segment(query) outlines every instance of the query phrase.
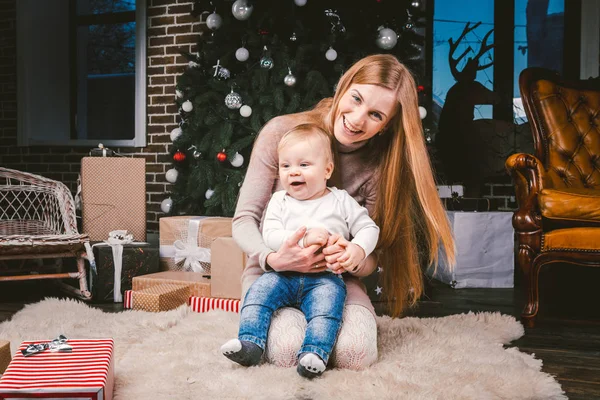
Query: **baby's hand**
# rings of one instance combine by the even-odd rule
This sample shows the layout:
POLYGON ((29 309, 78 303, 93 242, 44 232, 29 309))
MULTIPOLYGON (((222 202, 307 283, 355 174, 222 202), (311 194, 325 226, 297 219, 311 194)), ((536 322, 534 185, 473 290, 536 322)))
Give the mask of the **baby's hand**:
POLYGON ((312 245, 317 244, 322 246, 326 244, 330 235, 330 234, 326 229, 322 228, 312 228, 307 230, 307 233, 305 234, 303 244, 305 248, 312 245))
POLYGON ((365 251, 359 245, 350 242, 347 246, 344 252, 338 259, 339 264, 347 271, 352 271, 365 257, 365 251))

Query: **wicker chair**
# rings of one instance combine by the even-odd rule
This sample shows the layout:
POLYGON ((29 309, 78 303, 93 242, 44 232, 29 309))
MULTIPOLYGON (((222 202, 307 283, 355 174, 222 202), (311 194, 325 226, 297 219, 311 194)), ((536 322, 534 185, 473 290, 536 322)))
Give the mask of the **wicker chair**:
POLYGON ((90 252, 88 234, 79 234, 76 225, 75 208, 73 198, 67 187, 63 183, 37 175, 0 167, 0 281, 10 281, 40 279, 56 279, 71 278, 79 280, 79 289, 59 281, 62 288, 82 299, 89 300, 91 295, 87 285, 85 265, 84 260, 90 252), (27 260, 51 258, 60 259, 74 256, 77 260, 77 272, 68 272, 40 273, 34 269, 28 268, 30 274, 22 274, 27 260), (13 262, 8 264, 7 260, 21 260, 20 265, 16 268, 13 262))

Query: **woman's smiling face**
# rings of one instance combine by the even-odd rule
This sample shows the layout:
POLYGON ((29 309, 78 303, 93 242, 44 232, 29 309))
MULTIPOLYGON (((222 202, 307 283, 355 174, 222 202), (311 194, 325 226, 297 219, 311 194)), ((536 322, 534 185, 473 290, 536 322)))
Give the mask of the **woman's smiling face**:
POLYGON ((340 144, 349 149, 357 148, 363 145, 365 141, 379 133, 395 115, 397 102, 395 91, 380 86, 368 84, 352 84, 340 99, 336 113, 334 124, 334 136, 340 144))

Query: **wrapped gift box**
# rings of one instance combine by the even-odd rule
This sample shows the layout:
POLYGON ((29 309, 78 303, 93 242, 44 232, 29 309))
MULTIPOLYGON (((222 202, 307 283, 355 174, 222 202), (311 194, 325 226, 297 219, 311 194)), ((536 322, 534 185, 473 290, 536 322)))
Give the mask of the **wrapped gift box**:
POLYGON ((0 340, 0 375, 2 375, 11 361, 10 342, 0 340))
POLYGON ((154 312, 168 311, 187 303, 190 296, 190 289, 188 285, 166 284, 160 284, 137 291, 133 291, 132 296, 132 303, 133 309, 154 312))
POLYGON ((114 376, 113 339, 68 339, 68 344, 74 347, 72 352, 51 352, 47 350, 25 358, 21 352, 30 344, 48 342, 49 340, 23 342, 4 374, 0 379, 0 399, 26 398, 49 399, 111 400, 113 398, 114 376))
MULTIPOLYGON (((120 287, 121 295, 127 290, 132 289, 132 281, 134 277, 155 273, 159 271, 159 259, 158 248, 147 243, 123 244, 122 267, 120 278, 121 286, 120 287)), ((101 301, 116 301, 114 294, 114 287, 115 279, 120 279, 115 276, 115 265, 111 246, 107 244, 95 244, 93 249, 97 270, 97 275, 93 280, 92 291, 94 300, 101 301)))
POLYGON ((176 284, 189 286, 191 296, 210 297, 210 292, 211 280, 199 273, 179 271, 165 271, 157 273, 134 277, 132 285, 133 287, 133 291, 139 291, 160 284, 176 284))
POLYGON ((106 239, 110 231, 119 230, 126 230, 133 234, 135 241, 146 241, 146 160, 142 158, 116 157, 83 157, 81 166, 82 230, 89 235, 91 241, 100 241, 106 239))
POLYGON ((231 237, 231 218, 221 217, 177 216, 175 217, 164 217, 159 220, 160 254, 160 264, 161 270, 188 271, 201 272, 207 275, 211 273, 211 244, 217 237, 231 237))
POLYGON ((514 231, 512 225, 513 212, 471 212, 449 211, 447 212, 455 238, 457 254, 456 266, 452 271, 444 261, 444 253, 440 250, 440 260, 435 274, 432 267, 427 270, 428 275, 450 285, 454 288, 512 288, 514 281, 514 231))
POLYGON ((191 296, 188 303, 191 307, 192 311, 200 313, 206 312, 214 309, 218 309, 226 311, 240 313, 240 300, 234 299, 211 298, 203 297, 191 296))
POLYGON ((454 193, 455 195, 456 196, 463 196, 464 192, 464 186, 460 185, 438 185, 437 188, 438 193, 440 198, 452 198, 454 193))
POLYGON ((217 298, 236 299, 240 299, 241 295, 241 279, 247 257, 231 237, 221 237, 214 240, 211 246, 212 268, 210 292, 210 297, 217 298))

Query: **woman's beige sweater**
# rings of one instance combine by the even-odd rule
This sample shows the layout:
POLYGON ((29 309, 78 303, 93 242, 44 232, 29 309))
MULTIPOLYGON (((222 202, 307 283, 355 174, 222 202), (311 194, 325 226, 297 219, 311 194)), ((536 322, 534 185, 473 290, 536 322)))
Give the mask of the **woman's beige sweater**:
MULTIPOLYGON (((244 181, 240 191, 236 210, 233 220, 233 238, 249 257, 242 279, 242 298, 253 281, 264 272, 266 256, 273 251, 263 241, 260 229, 265 209, 273 192, 283 189, 279 181, 277 146, 284 133, 302 123, 309 122, 303 114, 295 114, 276 117, 264 126, 256 139, 244 181)), ((360 204, 366 207, 372 216, 376 189, 374 180, 375 162, 366 158, 366 146, 349 153, 339 153, 337 172, 340 181, 335 183, 337 187, 345 190, 360 204)), ((346 304, 357 304, 366 307, 374 314, 374 310, 363 285, 358 278, 344 274, 347 290, 346 304)))

